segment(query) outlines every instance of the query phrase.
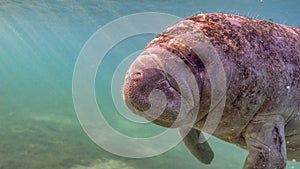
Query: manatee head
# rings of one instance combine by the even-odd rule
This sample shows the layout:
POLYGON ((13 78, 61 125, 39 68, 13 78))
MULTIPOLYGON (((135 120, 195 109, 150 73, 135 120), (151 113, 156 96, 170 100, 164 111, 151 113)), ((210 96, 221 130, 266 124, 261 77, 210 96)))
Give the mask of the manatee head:
POLYGON ((149 48, 140 54, 130 67, 126 75, 123 87, 123 99, 131 111, 159 125, 166 127, 178 127, 196 122, 198 113, 199 105, 201 83, 198 83, 196 77, 191 71, 190 67, 185 63, 183 59, 164 49, 152 47, 154 48, 149 48))

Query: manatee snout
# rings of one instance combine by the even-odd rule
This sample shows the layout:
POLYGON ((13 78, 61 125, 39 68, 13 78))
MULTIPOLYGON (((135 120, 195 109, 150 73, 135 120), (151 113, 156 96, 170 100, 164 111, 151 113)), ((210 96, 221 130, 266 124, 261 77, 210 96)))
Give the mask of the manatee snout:
POLYGON ((150 107, 150 103, 148 98, 151 92, 155 89, 165 89, 169 87, 169 83, 167 81, 165 77, 165 74, 160 70, 152 68, 148 69, 147 69, 136 71, 132 73, 127 73, 123 92, 126 103, 130 103, 133 107, 142 112, 147 111, 150 107))
POLYGON ((146 60, 144 59, 137 59, 131 66, 126 75, 123 87, 123 98, 127 106, 130 110, 136 114, 141 116, 159 125, 166 127, 177 127, 183 124, 185 120, 190 118, 178 116, 180 111, 180 106, 182 102, 185 102, 181 95, 178 85, 172 76, 158 66, 156 62, 149 56, 146 60), (144 68, 141 60, 147 64, 144 68))

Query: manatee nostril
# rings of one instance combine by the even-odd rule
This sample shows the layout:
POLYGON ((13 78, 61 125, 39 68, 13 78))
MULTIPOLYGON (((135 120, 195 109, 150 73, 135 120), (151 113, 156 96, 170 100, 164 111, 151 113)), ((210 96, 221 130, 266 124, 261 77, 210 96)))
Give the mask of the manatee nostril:
POLYGON ((130 79, 135 80, 133 81, 137 81, 142 77, 142 73, 140 72, 135 72, 131 74, 130 75, 130 79))

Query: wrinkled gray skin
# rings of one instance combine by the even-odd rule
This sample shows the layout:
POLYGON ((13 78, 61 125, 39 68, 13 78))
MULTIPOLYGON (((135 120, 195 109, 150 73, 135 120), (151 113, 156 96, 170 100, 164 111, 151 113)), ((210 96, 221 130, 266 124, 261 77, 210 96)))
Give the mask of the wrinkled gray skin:
MULTIPOLYGON (((285 169, 286 160, 300 160, 300 29, 251 18, 236 15, 220 13, 210 13, 191 16, 170 27, 158 35, 148 45, 142 55, 150 51, 156 55, 140 56, 131 66, 126 76, 123 90, 124 100, 129 108, 134 112, 152 121, 155 115, 147 110, 152 106, 148 98, 152 90, 157 89, 164 92, 167 102, 166 107, 161 115, 152 122, 167 127, 178 127, 181 134, 185 137, 183 141, 194 156, 204 163, 209 164, 213 158, 213 153, 207 142, 200 143, 198 137, 202 137, 201 130, 209 113, 211 94, 211 86, 207 71, 207 65, 202 62, 199 55, 210 55, 206 50, 196 54, 194 49, 199 47, 203 49, 207 48, 214 49, 220 58, 227 79, 226 102, 222 117, 213 135, 223 140, 249 150, 249 154, 244 165, 244 169, 285 169), (197 80, 200 101, 194 105, 197 113, 187 113, 177 125, 172 125, 179 114, 181 90, 188 90, 188 88, 180 89, 177 80, 164 70, 164 65, 171 64, 171 60, 176 60, 173 70, 181 77, 186 84, 190 85, 186 74, 181 74, 184 66, 190 68, 197 80), (197 116, 196 121, 187 135, 185 125, 189 122, 184 120, 197 116), (201 46, 188 46, 198 41, 201 46), (175 56, 167 55, 166 50, 170 52, 175 56)), ((185 97, 186 104, 193 105, 185 97)))

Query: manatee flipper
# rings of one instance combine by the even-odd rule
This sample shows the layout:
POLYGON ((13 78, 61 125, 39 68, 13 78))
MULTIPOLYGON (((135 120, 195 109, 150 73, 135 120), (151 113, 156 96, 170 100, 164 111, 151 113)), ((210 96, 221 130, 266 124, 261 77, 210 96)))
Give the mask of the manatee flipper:
POLYGON ((285 139, 284 130, 285 122, 282 116, 278 115, 274 115, 268 116, 258 115, 252 120, 246 129, 244 136, 249 150, 249 154, 244 165, 244 169, 284 169, 286 162, 286 143, 285 139))
POLYGON ((214 154, 208 143, 205 139, 201 131, 197 130, 193 128, 189 131, 188 132, 188 128, 180 128, 178 129, 180 134, 183 138, 183 140, 185 144, 193 155, 204 164, 210 164, 213 159, 214 155, 214 154), (201 139, 205 140, 202 144, 201 142, 200 144, 199 139, 201 136, 201 139), (187 132, 189 133, 186 133, 187 132))

